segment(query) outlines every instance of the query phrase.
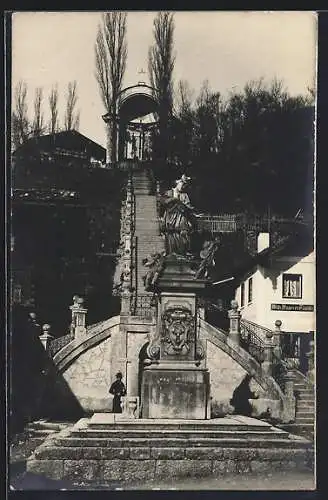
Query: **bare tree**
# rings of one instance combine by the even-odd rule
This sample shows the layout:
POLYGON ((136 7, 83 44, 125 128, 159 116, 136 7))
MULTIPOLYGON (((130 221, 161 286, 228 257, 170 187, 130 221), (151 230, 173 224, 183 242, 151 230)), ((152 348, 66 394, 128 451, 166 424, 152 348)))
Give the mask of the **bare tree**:
POLYGON ((172 114, 173 100, 173 73, 175 61, 175 57, 173 53, 174 17, 168 12, 159 12, 154 20, 153 28, 154 42, 149 50, 148 61, 150 80, 159 104, 159 115, 160 141, 158 149, 159 157, 166 159, 168 152, 168 126, 172 114))
POLYGON ((34 110, 34 115, 32 129, 32 135, 35 137, 39 137, 43 133, 45 129, 44 124, 44 118, 42 110, 43 96, 43 91, 42 87, 38 87, 35 89, 34 110))
POLYGON ((66 111, 65 116, 64 127, 66 131, 73 130, 73 129, 77 130, 79 126, 79 117, 80 113, 75 111, 76 106, 78 98, 77 91, 77 83, 75 79, 73 82, 69 82, 68 84, 66 98, 66 111))
POLYGON ((179 80, 176 93, 176 111, 179 116, 183 116, 191 113, 192 109, 193 101, 193 95, 194 93, 189 84, 187 80, 179 80))
POLYGON ((14 110, 12 114, 12 141, 13 149, 16 149, 22 144, 29 138, 30 126, 28 116, 27 93, 27 85, 25 81, 22 80, 18 82, 15 88, 14 97, 14 110))
POLYGON ((58 88, 57 83, 56 85, 52 87, 48 100, 50 109, 50 113, 49 130, 50 134, 53 134, 57 132, 58 128, 58 88))
POLYGON ((126 67, 127 53, 126 31, 127 19, 127 14, 120 12, 111 12, 102 14, 102 23, 99 25, 95 47, 95 74, 99 87, 101 97, 107 113, 109 114, 108 133, 108 151, 112 162, 115 162, 117 157, 117 130, 116 126, 117 104, 119 93, 121 91, 123 79, 126 67))

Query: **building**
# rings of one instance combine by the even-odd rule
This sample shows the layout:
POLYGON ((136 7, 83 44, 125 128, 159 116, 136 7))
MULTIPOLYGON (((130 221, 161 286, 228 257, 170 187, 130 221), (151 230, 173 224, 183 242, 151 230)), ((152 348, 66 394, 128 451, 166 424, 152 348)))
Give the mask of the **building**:
POLYGON ((27 158, 37 161, 54 163, 93 166, 100 166, 105 164, 106 160, 106 150, 101 146, 77 131, 74 130, 60 132, 53 134, 49 134, 31 138, 18 148, 13 155, 15 163, 27 158))
POLYGON ((276 321, 281 321, 281 346, 289 353, 288 357, 298 358, 301 362, 308 349, 309 341, 312 340, 315 327, 315 256, 313 239, 307 235, 297 235, 283 239, 271 246, 268 233, 260 233, 258 237, 258 252, 237 275, 236 282, 235 298, 240 306, 242 319, 268 329, 274 330, 276 321))

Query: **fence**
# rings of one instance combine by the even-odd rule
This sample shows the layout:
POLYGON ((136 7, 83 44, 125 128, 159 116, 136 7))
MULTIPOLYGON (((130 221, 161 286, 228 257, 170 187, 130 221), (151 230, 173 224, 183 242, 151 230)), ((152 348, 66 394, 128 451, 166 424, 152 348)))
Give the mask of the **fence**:
POLYGON ((288 234, 292 232, 297 231, 300 227, 309 225, 308 221, 290 218, 261 216, 245 214, 224 214, 220 215, 215 215, 197 216, 197 226, 198 230, 207 230, 214 234, 222 232, 224 233, 235 232, 239 230, 245 231, 268 232, 272 232, 277 231, 288 234))
POLYGON ((248 324, 241 320, 240 325, 240 346, 246 350, 251 355, 261 364, 264 360, 264 344, 262 340, 254 331, 248 324))
POLYGON ((140 294, 136 294, 135 299, 135 307, 133 313, 133 315, 137 316, 141 318, 150 319, 152 316, 152 307, 154 299, 152 295, 140 294))
POLYGON ((200 232, 202 230, 209 231, 214 234, 224 232, 224 233, 231 232, 235 232, 237 229, 237 223, 235 215, 219 215, 217 216, 201 216, 197 217, 197 228, 200 232))

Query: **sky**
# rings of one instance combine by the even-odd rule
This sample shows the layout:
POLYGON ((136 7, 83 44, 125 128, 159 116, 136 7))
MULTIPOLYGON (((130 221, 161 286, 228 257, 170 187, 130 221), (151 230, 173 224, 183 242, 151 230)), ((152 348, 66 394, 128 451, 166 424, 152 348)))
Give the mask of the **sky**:
MULTIPOLYGON (((306 93, 308 87, 314 87, 316 71, 316 14, 307 11, 273 12, 226 12, 222 11, 194 12, 175 12, 174 44, 176 55, 174 74, 175 84, 181 79, 187 80, 197 95, 203 81, 207 79, 212 89, 226 95, 232 89, 242 89, 246 82, 263 77, 267 82, 275 77, 283 80, 291 95, 306 93)), ((27 81, 29 113, 32 117, 35 87, 43 87, 45 120, 49 120, 48 96, 53 84, 57 83, 59 90, 59 120, 63 123, 66 87, 69 81, 77 80, 80 115, 80 132, 102 145, 106 144, 104 123, 101 117, 105 112, 99 93, 94 70, 94 47, 98 25, 101 20, 101 12, 15 12, 12 18, 12 87, 21 79, 27 81)), ((149 82, 148 76, 140 73, 141 69, 147 72, 148 47, 153 43, 152 25, 156 12, 128 12, 127 27, 128 57, 124 86, 136 84, 140 80, 149 82)))

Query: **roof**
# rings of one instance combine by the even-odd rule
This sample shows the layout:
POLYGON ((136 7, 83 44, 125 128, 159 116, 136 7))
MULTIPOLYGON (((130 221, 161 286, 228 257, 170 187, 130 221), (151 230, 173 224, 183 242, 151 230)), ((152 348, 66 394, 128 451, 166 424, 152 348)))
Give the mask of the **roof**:
POLYGON ((282 237, 277 240, 271 245, 254 256, 248 258, 242 265, 235 268, 232 272, 236 278, 241 277, 258 265, 265 267, 269 267, 275 258, 292 257, 296 257, 303 258, 314 250, 314 241, 313 236, 308 230, 292 235, 282 237))
POLYGON ((31 151, 39 150, 48 151, 48 152, 53 151, 57 148, 79 152, 83 151, 88 156, 93 157, 98 160, 105 160, 106 156, 106 149, 74 129, 69 131, 63 131, 53 134, 48 134, 37 137, 32 137, 15 151, 14 155, 18 155, 27 153, 31 151))

